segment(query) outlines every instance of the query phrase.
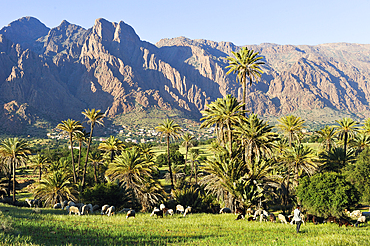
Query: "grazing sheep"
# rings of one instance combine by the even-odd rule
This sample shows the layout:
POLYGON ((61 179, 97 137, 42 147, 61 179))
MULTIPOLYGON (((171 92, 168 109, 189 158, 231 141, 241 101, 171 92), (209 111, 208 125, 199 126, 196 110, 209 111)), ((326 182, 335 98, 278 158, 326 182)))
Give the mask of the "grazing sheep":
POLYGON ((152 212, 150 216, 152 217, 152 216, 156 215, 158 219, 159 216, 163 218, 163 210, 161 210, 156 207, 155 207, 152 212))
POLYGON ((68 201, 66 200, 61 203, 61 205, 63 211, 68 204, 68 201))
POLYGON ((106 212, 107 215, 109 216, 113 216, 115 212, 115 208, 116 207, 112 206, 108 208, 106 212))
POLYGON ((92 208, 92 213, 93 213, 99 209, 101 207, 98 205, 94 205, 92 208))
POLYGON ((135 211, 131 209, 131 210, 128 211, 126 217, 127 220, 130 216, 131 217, 135 218, 136 211, 135 213, 135 211))
POLYGON ((337 218, 332 216, 330 216, 323 222, 330 223, 337 223, 337 218))
POLYGON ((348 226, 354 227, 353 226, 348 220, 344 219, 339 219, 338 224, 340 228, 343 224, 344 225, 347 227, 348 226))
POLYGON ((71 207, 72 206, 76 206, 76 205, 73 201, 69 201, 67 205, 71 207))
POLYGON ((102 215, 106 214, 107 209, 111 206, 107 205, 104 205, 101 210, 101 215, 102 215))
POLYGON ((162 210, 166 207, 165 206, 164 204, 160 204, 160 208, 158 209, 162 210))
POLYGON ((168 216, 166 215, 171 215, 171 217, 174 213, 173 209, 168 209, 166 210, 168 211, 162 210, 165 211, 165 215, 168 216))
POLYGON ((53 209, 61 209, 62 207, 61 203, 56 203, 55 205, 54 203, 53 209))
POLYGON ((36 199, 29 200, 27 197, 25 200, 30 207, 30 208, 33 207, 39 207, 40 205, 40 200, 36 199))
POLYGON ((351 212, 350 215, 351 218, 360 218, 358 217, 362 216, 362 212, 359 210, 355 210, 351 212))
POLYGON ((254 210, 252 208, 248 208, 246 211, 246 215, 253 215, 254 214, 254 210))
POLYGON ((366 218, 365 216, 360 216, 357 221, 356 220, 355 227, 356 227, 361 223, 367 223, 366 218))
POLYGON ((88 215, 90 211, 89 212, 89 207, 86 205, 84 205, 81 209, 81 215, 88 215))
POLYGON ((71 215, 72 211, 76 216, 76 214, 81 215, 80 211, 79 211, 78 207, 74 206, 70 206, 69 209, 69 215, 71 215))
POLYGON ((176 208, 176 213, 183 213, 185 209, 184 208, 182 205, 177 205, 176 208))
POLYGON ((248 219, 248 221, 255 221, 255 218, 252 216, 251 215, 248 219))
POLYGON ((232 213, 231 209, 226 207, 225 208, 221 208, 219 213, 221 214, 228 213, 232 213))
POLYGON ((235 220, 245 219, 246 213, 244 209, 237 209, 237 213, 238 215, 236 219, 235 220))
POLYGON ((191 213, 191 209, 192 209, 189 205, 185 210, 185 211, 183 215, 184 217, 189 213, 191 213))
POLYGON ((244 215, 242 214, 238 214, 237 218, 235 220, 245 219, 244 215))
POLYGON ((267 211, 261 209, 257 209, 259 210, 256 210, 254 214, 254 218, 256 219, 256 217, 261 215, 262 214, 266 216, 267 218, 269 216, 267 212, 267 211))
POLYGON ((267 222, 267 218, 268 218, 265 214, 261 214, 260 217, 260 222, 264 222, 262 221, 267 222))
POLYGON ((118 213, 126 213, 132 209, 130 208, 125 208, 121 209, 118 213))
POLYGON ((287 224, 288 223, 286 217, 282 214, 278 214, 278 218, 281 223, 283 223, 287 224))
POLYGON ((269 216, 269 220, 270 222, 274 222, 275 224, 276 220, 276 216, 272 213, 270 213, 269 216))

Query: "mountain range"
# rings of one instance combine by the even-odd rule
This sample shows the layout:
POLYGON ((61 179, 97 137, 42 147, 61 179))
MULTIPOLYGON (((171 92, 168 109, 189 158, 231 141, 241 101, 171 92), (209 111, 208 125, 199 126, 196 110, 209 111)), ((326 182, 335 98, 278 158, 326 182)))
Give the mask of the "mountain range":
MULTIPOLYGON (((165 111, 175 110, 190 118, 199 120, 201 113, 209 103, 228 94, 232 94, 241 100, 242 92, 234 74, 226 75, 228 62, 224 59, 240 48, 230 42, 217 42, 201 39, 193 40, 183 37, 164 39, 154 44, 141 40, 132 27, 122 21, 118 23, 110 22, 104 19, 97 19, 94 25, 89 29, 64 21, 57 27, 50 29, 34 17, 24 17, 14 21, 0 30, 0 129, 2 133, 17 134, 26 132, 30 126, 38 128, 47 128, 60 121, 70 118, 82 120, 82 110, 89 108, 101 109, 112 119, 138 109, 144 110, 159 109, 165 111)), ((313 124, 326 124, 347 115, 359 120, 369 117, 370 87, 369 83, 370 67, 370 45, 366 44, 334 43, 311 46, 307 45, 282 45, 265 43, 258 45, 246 45, 250 49, 259 52, 265 63, 262 68, 264 72, 259 82, 247 87, 247 109, 265 118, 272 120, 287 114, 294 114, 304 118, 313 124)))

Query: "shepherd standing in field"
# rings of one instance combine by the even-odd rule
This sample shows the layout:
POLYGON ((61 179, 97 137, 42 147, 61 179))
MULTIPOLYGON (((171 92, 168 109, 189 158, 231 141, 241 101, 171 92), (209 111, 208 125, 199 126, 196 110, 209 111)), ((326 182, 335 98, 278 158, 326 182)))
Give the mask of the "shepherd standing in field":
POLYGON ((300 209, 300 207, 298 204, 296 208, 294 211, 293 220, 295 221, 296 225, 296 232, 299 233, 300 227, 302 223, 301 213, 299 209, 300 209))

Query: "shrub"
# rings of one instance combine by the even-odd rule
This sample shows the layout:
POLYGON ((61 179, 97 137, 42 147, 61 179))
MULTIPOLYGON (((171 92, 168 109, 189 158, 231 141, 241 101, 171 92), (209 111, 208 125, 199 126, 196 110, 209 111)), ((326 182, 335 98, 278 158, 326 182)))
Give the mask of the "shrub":
POLYGON ((302 204, 304 209, 307 209, 311 213, 320 216, 326 217, 331 215, 334 216, 343 216, 344 209, 356 205, 359 200, 359 194, 354 186, 346 180, 344 176, 333 172, 329 173, 319 173, 311 177, 305 177, 301 180, 297 190, 298 199, 302 204))

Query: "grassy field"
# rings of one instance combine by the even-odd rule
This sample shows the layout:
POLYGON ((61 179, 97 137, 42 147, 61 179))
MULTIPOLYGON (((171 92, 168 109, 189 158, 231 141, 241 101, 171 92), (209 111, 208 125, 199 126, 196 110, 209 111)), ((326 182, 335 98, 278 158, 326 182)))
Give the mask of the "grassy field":
POLYGON ((7 245, 370 245, 369 226, 365 225, 358 228, 348 227, 339 228, 337 224, 330 224, 314 225, 310 223, 302 226, 300 234, 296 234, 294 226, 277 223, 263 222, 250 222, 243 220, 235 221, 235 215, 231 214, 223 215, 201 214, 191 214, 186 217, 176 215, 172 217, 158 218, 151 217, 147 214, 139 213, 135 219, 126 219, 124 215, 120 214, 110 217, 98 215, 82 216, 67 216, 63 210, 41 209, 42 213, 33 213, 33 209, 25 208, 17 208, 0 204, 0 210, 12 223, 12 231, 5 233, 0 231, 0 245, 7 245))

